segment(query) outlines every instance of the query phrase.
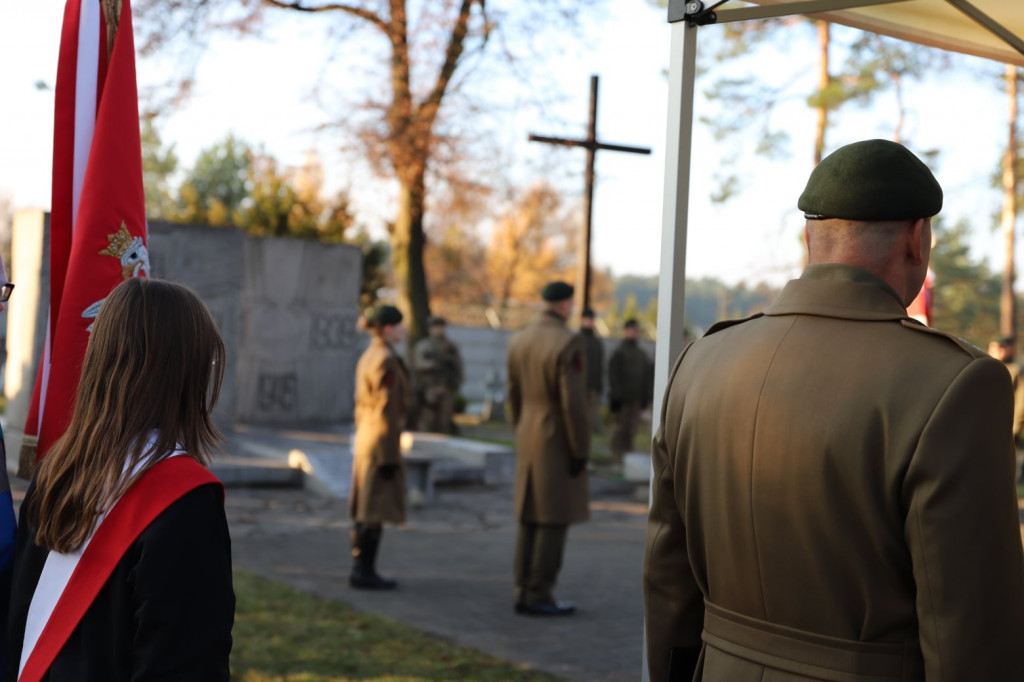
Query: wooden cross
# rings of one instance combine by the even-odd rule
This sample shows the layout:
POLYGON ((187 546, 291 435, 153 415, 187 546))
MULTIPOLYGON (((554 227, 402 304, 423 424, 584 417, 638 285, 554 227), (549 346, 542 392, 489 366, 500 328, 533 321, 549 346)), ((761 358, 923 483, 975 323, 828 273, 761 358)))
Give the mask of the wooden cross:
POLYGON ((587 138, 581 139, 559 138, 529 134, 528 141, 573 147, 583 147, 587 150, 585 178, 584 217, 584 226, 581 242, 581 310, 590 306, 591 271, 590 262, 590 249, 595 168, 595 156, 598 149, 640 154, 651 154, 651 149, 647 148, 608 144, 598 141, 596 133, 598 76, 592 74, 590 85, 590 105, 587 138))

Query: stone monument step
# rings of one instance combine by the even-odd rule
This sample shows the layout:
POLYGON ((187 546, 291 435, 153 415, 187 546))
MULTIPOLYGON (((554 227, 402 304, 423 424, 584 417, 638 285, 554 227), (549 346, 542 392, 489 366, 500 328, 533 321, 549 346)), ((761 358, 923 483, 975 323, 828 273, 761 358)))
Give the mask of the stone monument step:
POLYGON ((302 470, 289 466, 287 462, 283 462, 261 457, 251 457, 231 455, 217 455, 212 460, 210 469, 226 487, 283 487, 302 488, 304 484, 304 474, 302 470))

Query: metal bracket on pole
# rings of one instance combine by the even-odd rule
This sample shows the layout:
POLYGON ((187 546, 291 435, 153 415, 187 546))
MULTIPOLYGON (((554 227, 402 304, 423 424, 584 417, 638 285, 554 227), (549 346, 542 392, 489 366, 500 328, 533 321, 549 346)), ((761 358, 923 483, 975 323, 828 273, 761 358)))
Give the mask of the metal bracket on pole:
POLYGON ((702 26, 717 23, 717 14, 713 11, 727 0, 721 0, 707 8, 702 0, 669 0, 668 11, 668 20, 670 24, 681 21, 686 21, 690 27, 702 26))

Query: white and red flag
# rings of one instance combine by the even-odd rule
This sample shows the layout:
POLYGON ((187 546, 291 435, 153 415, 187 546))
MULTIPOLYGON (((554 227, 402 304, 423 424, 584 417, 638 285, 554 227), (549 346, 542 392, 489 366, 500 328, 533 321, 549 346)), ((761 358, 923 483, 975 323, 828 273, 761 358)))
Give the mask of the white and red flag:
POLYGON ((40 460, 68 426, 88 337, 96 310, 115 285, 125 279, 149 274, 132 18, 130 0, 66 0, 56 82, 50 235, 50 301, 46 340, 24 433, 38 436, 36 460, 40 460), (106 15, 107 7, 121 7, 116 17, 106 15))

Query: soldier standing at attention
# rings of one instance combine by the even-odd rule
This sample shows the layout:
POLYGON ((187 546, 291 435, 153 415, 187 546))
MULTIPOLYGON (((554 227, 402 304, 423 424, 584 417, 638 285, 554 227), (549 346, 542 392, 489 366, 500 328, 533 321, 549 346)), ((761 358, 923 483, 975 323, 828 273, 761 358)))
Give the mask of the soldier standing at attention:
POLYGON ((563 282, 552 282, 545 286, 541 294, 547 309, 530 325, 513 336, 509 341, 507 364, 509 413, 515 427, 517 457, 514 508, 519 524, 514 561, 515 589, 515 613, 542 616, 568 615, 576 610, 572 604, 554 600, 553 591, 562 562, 568 525, 589 519, 589 493, 586 469, 589 453, 589 426, 584 365, 584 346, 581 338, 565 328, 572 306, 573 287, 563 282))
POLYGON ((650 679, 743 682, 829 680, 872 682, 1024 680, 1024 557, 1013 474, 1013 396, 1006 368, 973 345, 911 319, 906 311, 924 283, 931 249, 931 219, 942 207, 942 190, 928 167, 901 144, 870 139, 839 148, 815 167, 797 204, 804 213, 809 265, 761 315, 714 325, 705 336, 686 347, 671 373, 652 453, 652 498, 644 561, 644 601, 650 679))
POLYGON ((353 468, 349 507, 353 525, 351 531, 353 566, 349 581, 352 587, 363 589, 394 589, 397 585, 396 581, 378 576, 375 565, 384 523, 404 523, 406 493, 404 467, 400 449, 400 437, 409 403, 409 376, 405 365, 392 346, 403 339, 402 313, 391 305, 379 305, 367 312, 359 323, 371 336, 370 344, 357 363, 355 375, 355 426, 353 468))
MULTIPOLYGON (((1019 458, 1019 453, 1024 447, 1024 383, 1021 379, 1021 367, 1015 360, 1015 339, 1007 337, 990 342, 988 350, 989 355, 1002 362, 1009 373, 1014 392, 1014 413, 1012 425, 1012 431, 1019 458)), ((1017 483, 1024 482, 1024 470, 1018 464, 1017 483)))
POLYGON ((604 356, 604 349, 601 340, 597 337, 594 324, 595 320, 594 311, 586 307, 581 314, 579 334, 582 338, 585 345, 586 382, 588 397, 588 412, 591 422, 591 432, 598 435, 602 430, 600 410, 601 397, 603 390, 604 356))
POLYGON ((608 369, 609 387, 609 406, 615 423, 610 445, 613 461, 617 466, 622 464, 624 454, 632 450, 640 413, 649 407, 653 392, 653 376, 651 359, 638 344, 638 322, 634 319, 625 321, 622 340, 610 356, 608 369))
POLYGON ((419 341, 414 348, 413 368, 415 391, 418 404, 418 417, 417 430, 439 433, 450 433, 452 429, 452 418, 454 399, 463 380, 463 363, 457 346, 446 337, 446 322, 442 317, 432 316, 428 320, 428 335, 419 341))
POLYGON ((1001 361, 1009 372, 1014 390, 1014 406, 1013 435, 1018 448, 1024 446, 1022 428, 1024 424, 1024 381, 1020 380, 1021 370, 1020 366, 1015 360, 1015 339, 1005 337, 989 344, 989 355, 1001 361))

